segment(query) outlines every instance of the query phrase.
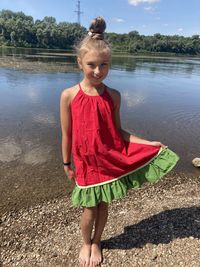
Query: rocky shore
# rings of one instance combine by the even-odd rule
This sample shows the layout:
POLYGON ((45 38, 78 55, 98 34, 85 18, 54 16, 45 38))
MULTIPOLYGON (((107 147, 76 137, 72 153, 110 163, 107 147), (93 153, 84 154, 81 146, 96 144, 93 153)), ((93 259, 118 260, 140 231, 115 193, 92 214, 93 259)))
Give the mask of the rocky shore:
MULTIPOLYGON (((181 267, 200 267, 200 196, 199 191, 200 177, 195 177, 189 178, 184 175, 171 174, 162 181, 152 185, 148 184, 137 190, 131 190, 128 195, 123 199, 115 201, 110 205, 109 218, 103 237, 102 246, 104 259, 101 267, 138 267, 142 266, 149 267, 166 267, 170 266, 181 267)), ((11 211, 4 214, 1 218, 0 232, 1 244, 1 262, 0 266, 7 267, 12 267, 16 266, 25 267, 37 266, 52 267, 74 267, 79 266, 77 259, 81 243, 79 225, 79 218, 81 213, 81 209, 72 207, 70 199, 67 196, 62 198, 42 203, 38 205, 16 211, 11 211)))

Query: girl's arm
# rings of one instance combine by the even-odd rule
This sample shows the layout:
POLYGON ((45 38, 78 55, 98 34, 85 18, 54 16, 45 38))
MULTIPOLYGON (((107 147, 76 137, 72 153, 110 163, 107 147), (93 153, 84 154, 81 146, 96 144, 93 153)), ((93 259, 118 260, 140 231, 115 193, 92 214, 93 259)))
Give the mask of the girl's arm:
MULTIPOLYGON (((62 135, 62 152, 63 162, 70 162, 71 158, 72 142, 72 134, 71 115, 70 105, 71 99, 70 90, 64 90, 61 95, 60 102, 60 116, 62 135)), ((70 180, 72 180, 74 177, 74 171, 72 170, 70 165, 68 166, 64 166, 64 168, 65 172, 70 180)))
POLYGON ((114 101, 115 109, 114 116, 116 128, 118 129, 122 137, 125 141, 136 143, 147 144, 147 145, 160 146, 165 147, 161 142, 155 141, 149 141, 138 137, 126 131, 121 128, 120 114, 121 96, 119 92, 115 90, 112 90, 112 96, 114 101))

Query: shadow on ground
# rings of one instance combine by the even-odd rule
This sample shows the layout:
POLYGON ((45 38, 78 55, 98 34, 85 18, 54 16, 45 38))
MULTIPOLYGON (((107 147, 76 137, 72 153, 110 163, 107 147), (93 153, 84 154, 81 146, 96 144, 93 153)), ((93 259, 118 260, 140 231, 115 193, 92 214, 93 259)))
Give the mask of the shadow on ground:
POLYGON ((195 206, 188 208, 180 208, 171 210, 167 210, 159 213, 141 221, 134 225, 128 226, 124 228, 124 233, 106 240, 102 240, 102 248, 117 249, 124 249, 141 248, 148 243, 157 244, 155 245, 168 243, 173 240, 179 238, 184 238, 189 237, 200 238, 200 207, 195 206))

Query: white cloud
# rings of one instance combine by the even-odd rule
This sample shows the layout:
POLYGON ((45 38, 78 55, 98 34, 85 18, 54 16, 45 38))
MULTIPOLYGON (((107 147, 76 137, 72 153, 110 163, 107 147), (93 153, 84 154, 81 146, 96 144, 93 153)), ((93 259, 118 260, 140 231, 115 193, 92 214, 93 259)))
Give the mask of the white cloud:
POLYGON ((183 28, 178 28, 178 32, 182 32, 183 30, 183 28))
POLYGON ((148 7, 144 7, 144 10, 149 11, 155 11, 155 8, 154 8, 150 6, 148 7))
POLYGON ((153 4, 160 1, 161 0, 128 0, 129 4, 136 6, 140 4, 146 3, 149 4, 153 4))
POLYGON ((113 18, 113 21, 117 23, 121 23, 125 22, 125 20, 121 18, 113 18))

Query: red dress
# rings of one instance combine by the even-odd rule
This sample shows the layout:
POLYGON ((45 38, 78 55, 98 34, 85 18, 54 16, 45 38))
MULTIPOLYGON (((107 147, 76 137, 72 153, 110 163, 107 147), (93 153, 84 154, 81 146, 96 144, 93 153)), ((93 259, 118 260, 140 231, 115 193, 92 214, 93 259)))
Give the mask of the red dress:
POLYGON ((71 105, 72 123, 72 151, 74 163, 76 171, 76 183, 79 188, 86 188, 109 183, 125 176, 146 165, 156 157, 161 149, 160 147, 142 144, 132 143, 124 141, 115 126, 114 119, 114 106, 113 101, 105 86, 104 91, 102 95, 92 96, 85 94, 80 86, 80 89, 72 101, 71 105))

